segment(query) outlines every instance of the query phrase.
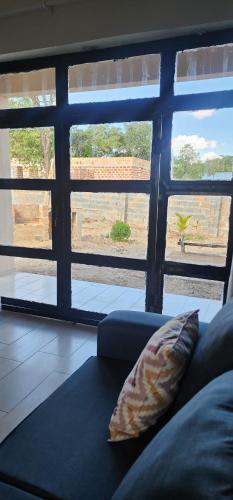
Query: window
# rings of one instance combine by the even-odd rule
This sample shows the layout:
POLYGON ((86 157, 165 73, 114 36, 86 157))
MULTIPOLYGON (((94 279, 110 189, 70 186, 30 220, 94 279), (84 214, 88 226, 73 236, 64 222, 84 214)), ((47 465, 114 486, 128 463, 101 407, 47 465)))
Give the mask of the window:
POLYGON ((82 126, 72 126, 70 134, 71 179, 96 180, 150 180, 152 133, 152 126, 151 122, 132 122, 128 123, 102 124, 82 126))
POLYGON ((45 179, 54 178, 55 174, 54 145, 54 129, 51 127, 40 127, 36 128, 0 129, 0 178, 29 179, 45 179))
POLYGON ((230 203, 230 197, 219 196, 181 195, 169 197, 168 207, 166 249, 166 259, 172 261, 206 265, 225 266, 227 249, 229 227, 230 203))
POLYGON ((174 316, 189 310, 199 309, 199 317, 200 321, 207 322, 211 321, 213 318, 222 307, 223 293, 223 283, 219 281, 214 281, 203 279, 199 279, 187 277, 173 276, 166 275, 164 278, 163 314, 174 316))
POLYGON ((135 311, 140 310, 145 311, 145 273, 139 271, 135 271, 124 269, 115 269, 107 267, 101 267, 76 264, 72 264, 72 307, 85 310, 101 313, 108 313, 117 309, 129 309, 135 311))
POLYGON ((0 108, 5 109, 16 108, 41 107, 55 105, 56 101, 55 94, 55 68, 48 68, 35 71, 4 74, 0 75, 0 108))
POLYGON ((41 248, 51 248, 52 244, 51 223, 51 194, 46 191, 12 190, 2 190, 0 193, 0 222, 0 245, 11 245, 24 247, 41 248))
POLYGON ((160 54, 152 54, 127 58, 123 59, 95 62, 71 66, 69 69, 69 103, 112 101, 137 98, 154 97, 159 95, 160 65, 160 54))
POLYGON ((173 116, 172 143, 172 170, 171 175, 174 180, 206 180, 210 181, 215 180, 231 180, 233 172, 233 134, 231 124, 233 120, 233 107, 226 109, 205 109, 194 111, 177 112, 173 116))
POLYGON ((228 45, 223 45, 186 50, 177 54, 176 70, 175 89, 175 94, 189 94, 203 92, 220 91, 233 89, 233 44, 226 44, 228 45))
POLYGON ((0 295, 6 297, 48 304, 53 305, 57 305, 57 267, 54 261, 38 259, 20 258, 5 256, 0 256, 0 295))
POLYGON ((40 59, 2 63, 0 79, 0 249, 0 295, 3 299, 3 306, 50 316, 95 324, 106 314, 117 308, 173 314, 189 309, 200 308, 201 319, 209 321, 225 299, 233 249, 231 233, 233 222, 233 98, 233 37, 229 31, 166 41, 156 41, 50 58, 40 59))
POLYGON ((148 233, 149 196, 142 193, 83 193, 72 193, 71 198, 72 238, 72 247, 73 251, 120 256, 142 258, 146 258, 148 233))

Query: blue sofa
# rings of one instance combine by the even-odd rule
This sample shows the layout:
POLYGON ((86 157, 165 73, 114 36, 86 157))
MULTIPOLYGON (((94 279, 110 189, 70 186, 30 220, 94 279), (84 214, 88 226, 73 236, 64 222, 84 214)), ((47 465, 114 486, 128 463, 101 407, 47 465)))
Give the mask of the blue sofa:
POLYGON ((0 499, 16 500, 37 498, 75 500, 108 500, 113 499, 164 500, 207 500, 233 498, 233 418, 233 322, 233 301, 223 308, 209 325, 201 323, 200 334, 193 357, 180 387, 179 394, 172 408, 159 423, 137 439, 116 443, 107 442, 109 421, 123 382, 149 338, 169 317, 156 314, 125 311, 114 311, 98 325, 97 357, 92 357, 38 408, 15 429, 0 446, 0 499))

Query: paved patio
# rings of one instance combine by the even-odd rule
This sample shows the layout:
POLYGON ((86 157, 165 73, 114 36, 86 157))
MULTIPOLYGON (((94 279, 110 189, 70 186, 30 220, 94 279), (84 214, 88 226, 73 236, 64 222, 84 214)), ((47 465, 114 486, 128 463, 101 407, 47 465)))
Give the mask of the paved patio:
MULTIPOLYGON (((127 309, 137 311, 144 311, 145 295, 145 290, 115 285, 110 285, 78 280, 72 280, 72 307, 77 308, 104 313, 108 313, 116 309, 127 309)), ((56 277, 22 272, 16 272, 10 275, 0 277, 0 296, 34 301, 49 304, 56 305, 56 277)), ((200 308, 200 320, 209 322, 221 307, 221 301, 195 297, 165 293, 163 312, 169 315, 175 315, 181 312, 197 308, 200 308)))

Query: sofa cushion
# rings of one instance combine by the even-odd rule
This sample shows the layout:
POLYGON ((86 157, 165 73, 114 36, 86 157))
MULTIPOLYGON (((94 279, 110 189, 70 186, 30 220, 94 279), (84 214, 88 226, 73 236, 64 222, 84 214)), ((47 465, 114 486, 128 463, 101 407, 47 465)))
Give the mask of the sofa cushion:
POLYGON ((0 482, 0 499, 3 500, 38 500, 38 496, 35 496, 31 494, 30 493, 17 488, 12 485, 0 482))
MULTIPOLYGON (((129 360, 130 361, 136 362, 146 344, 152 335, 172 317, 156 313, 142 312, 126 310, 117 310, 112 312, 101 321, 98 326, 97 348, 98 356, 103 356, 115 359, 129 360)), ((199 322, 199 334, 203 335, 207 327, 207 323, 199 322)))
POLYGON ((101 358, 90 358, 87 362, 21 424, 13 432, 3 443, 0 448, 0 480, 7 478, 8 482, 25 483, 30 487, 33 493, 43 497, 42 491, 46 491, 48 495, 65 500, 78 498, 108 500, 111 496, 127 471, 151 438, 153 434, 147 433, 141 438, 132 442, 120 443, 112 446, 107 442, 108 432, 108 425, 116 400, 122 385, 132 367, 132 363, 101 358))
POLYGON ((217 378, 204 388, 175 415, 165 427, 157 434, 132 467, 113 496, 114 500, 197 500, 219 500, 232 499, 233 481, 233 370, 217 378))
POLYGON ((178 389, 180 381, 184 373, 194 348, 198 335, 198 311, 193 311, 181 314, 171 319, 162 327, 152 335, 142 352, 138 360, 126 380, 120 394, 109 425, 110 435, 110 441, 119 441, 132 438, 136 438, 143 432, 156 423, 161 416, 165 413, 173 401, 178 389))
POLYGON ((173 409, 174 413, 184 405, 189 400, 202 388, 212 380, 226 371, 233 369, 233 299, 223 307, 209 324, 204 334, 199 337, 191 362, 187 370, 186 374, 181 383, 180 389, 173 409))

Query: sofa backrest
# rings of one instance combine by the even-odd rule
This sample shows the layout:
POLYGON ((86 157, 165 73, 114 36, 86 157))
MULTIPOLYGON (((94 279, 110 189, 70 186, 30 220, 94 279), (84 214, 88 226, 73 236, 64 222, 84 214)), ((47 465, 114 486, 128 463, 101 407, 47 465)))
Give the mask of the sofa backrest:
MULTIPOLYGON (((126 360, 136 362, 143 349, 152 335, 172 317, 155 313, 150 313, 122 310, 118 310, 111 313, 102 321, 98 324, 97 351, 97 355, 115 359, 126 360)), ((208 325, 205 323, 200 323, 199 331, 201 336, 204 334, 208 325)))
POLYGON ((209 324, 204 333, 204 335, 200 335, 191 361, 184 378, 183 377, 177 399, 174 406, 174 412, 178 411, 188 401, 201 389, 218 376, 230 370, 233 370, 233 298, 221 309, 209 324))

